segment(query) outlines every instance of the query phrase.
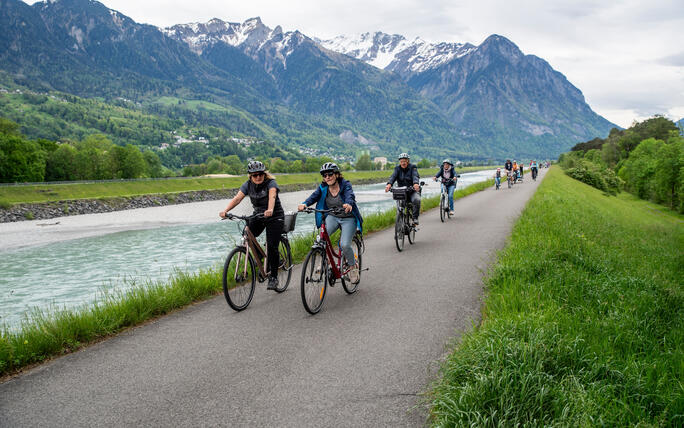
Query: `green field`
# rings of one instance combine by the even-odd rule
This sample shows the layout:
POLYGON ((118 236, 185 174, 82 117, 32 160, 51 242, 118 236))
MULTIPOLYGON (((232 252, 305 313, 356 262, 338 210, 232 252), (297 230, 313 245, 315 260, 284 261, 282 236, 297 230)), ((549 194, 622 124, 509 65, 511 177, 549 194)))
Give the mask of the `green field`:
POLYGON ((624 193, 612 197, 568 177, 558 168, 552 168, 515 226, 508 247, 499 253, 498 261, 486 278, 487 293, 481 325, 461 339, 443 366, 443 376, 430 395, 433 426, 684 426, 684 217, 624 193))
MULTIPOLYGON (((172 193, 205 190, 228 189, 236 189, 246 180, 246 176, 224 178, 206 178, 156 179, 132 181, 82 183, 66 184, 47 184, 23 186, 0 186, 0 206, 6 206, 21 203, 33 203, 80 199, 111 198, 136 196, 149 194, 172 193)), ((320 175, 316 173, 306 173, 302 174, 276 174, 278 185, 309 183, 313 184, 320 182, 320 175)), ((344 172, 344 176, 351 181, 377 179, 380 183, 389 177, 392 171, 361 171, 357 172, 344 172)), ((420 169, 420 174, 425 177, 436 173, 436 168, 420 169)), ((481 170, 487 167, 467 167, 458 169, 458 173, 481 170)))

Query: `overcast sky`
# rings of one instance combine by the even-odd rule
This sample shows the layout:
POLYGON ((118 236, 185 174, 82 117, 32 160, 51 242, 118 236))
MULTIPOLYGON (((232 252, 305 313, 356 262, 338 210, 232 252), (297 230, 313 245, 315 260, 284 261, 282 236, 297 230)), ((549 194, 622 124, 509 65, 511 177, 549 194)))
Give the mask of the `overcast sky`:
POLYGON ((522 1, 504 0, 267 0, 101 0, 107 7, 117 10, 138 22, 164 27, 180 23, 205 22, 214 17, 231 22, 240 22, 260 15, 264 24, 272 28, 280 24, 285 31, 298 30, 311 37, 330 38, 337 35, 379 31, 403 35, 408 38, 420 37, 431 42, 469 42, 478 46, 490 34, 503 35, 519 46, 524 53, 536 55, 548 61, 554 69, 564 74, 570 82, 581 90, 592 109, 614 123, 626 128, 635 120, 643 120, 655 114, 663 114, 674 121, 684 117, 684 3, 680 0, 627 0, 611 1, 577 0, 571 1, 537 0, 522 1))

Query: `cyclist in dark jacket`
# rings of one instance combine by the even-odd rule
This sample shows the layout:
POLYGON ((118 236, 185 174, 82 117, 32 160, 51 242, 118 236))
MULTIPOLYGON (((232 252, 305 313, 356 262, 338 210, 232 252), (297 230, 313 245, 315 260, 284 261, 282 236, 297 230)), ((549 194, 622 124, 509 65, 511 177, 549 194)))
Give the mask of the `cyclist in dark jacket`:
POLYGON ((453 163, 448 159, 444 159, 440 168, 440 171, 435 175, 434 180, 437 181, 440 177, 442 178, 441 185, 446 187, 447 189, 450 213, 453 214, 454 208, 453 193, 456 187, 457 179, 460 175, 456 174, 453 163))
POLYGON ((247 226, 254 236, 259 236, 265 229, 267 238, 267 264, 269 268, 269 280, 267 289, 276 290, 278 286, 277 274, 279 265, 279 256, 278 247, 280 242, 284 224, 284 212, 278 195, 279 189, 273 176, 267 172, 263 163, 259 161, 250 161, 248 164, 249 180, 243 183, 235 197, 232 198, 225 209, 219 213, 220 217, 225 218, 228 212, 240 203, 245 196, 249 196, 254 209, 254 213, 262 213, 263 217, 250 219, 247 226))
POLYGON ((415 226, 419 224, 418 219, 420 212, 421 197, 420 194, 420 179, 416 165, 410 163, 410 158, 408 154, 402 153, 399 157, 399 165, 396 166, 386 185, 385 192, 389 192, 392 186, 396 182, 400 186, 405 186, 411 189, 407 196, 413 205, 413 217, 415 226))

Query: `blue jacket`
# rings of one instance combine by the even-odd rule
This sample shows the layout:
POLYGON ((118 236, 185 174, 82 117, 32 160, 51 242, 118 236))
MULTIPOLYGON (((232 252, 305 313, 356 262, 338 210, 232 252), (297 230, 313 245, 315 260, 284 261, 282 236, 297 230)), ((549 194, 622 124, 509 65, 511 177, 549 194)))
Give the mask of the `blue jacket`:
MULTIPOLYGON (((355 201, 355 197, 351 183, 347 180, 341 179, 339 184, 340 186, 340 196, 343 202, 352 206, 352 213, 356 220, 357 224, 357 228, 361 233, 363 220, 361 214, 355 201)), ((317 203, 316 208, 322 210, 327 208, 325 200, 327 195, 328 186, 322 182, 317 189, 302 203, 307 206, 317 203)), ((321 227, 323 220, 323 214, 317 212, 315 215, 317 227, 321 227)))
MULTIPOLYGON (((457 179, 460 175, 456 173, 454 168, 455 167, 451 166, 452 176, 448 183, 446 183, 450 185, 456 183, 457 179)), ((435 175, 435 178, 438 178, 443 177, 444 173, 444 166, 442 165, 439 172, 435 175)))

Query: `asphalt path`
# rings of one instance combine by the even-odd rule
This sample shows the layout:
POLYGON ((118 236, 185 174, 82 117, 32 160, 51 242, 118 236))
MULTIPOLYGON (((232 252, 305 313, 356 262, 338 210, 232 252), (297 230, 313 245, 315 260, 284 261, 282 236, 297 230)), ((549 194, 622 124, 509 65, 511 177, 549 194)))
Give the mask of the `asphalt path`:
POLYGON ((541 180, 532 183, 528 172, 525 183, 497 191, 492 188, 455 201, 456 216, 443 225, 436 209, 422 215, 416 243, 397 253, 392 228, 367 236, 363 265, 371 269, 363 273, 358 293, 347 296, 339 283, 328 291, 322 311, 313 317, 304 311, 300 296, 300 269, 294 270, 289 290, 279 295, 259 285, 250 307, 238 314, 230 309, 222 296, 189 307, 77 352, 47 363, 0 385, 0 426, 294 426, 423 426, 426 422, 428 408, 423 395, 435 379, 449 342, 479 322, 483 294, 482 275, 493 261, 496 251, 504 247, 514 222, 541 180))

